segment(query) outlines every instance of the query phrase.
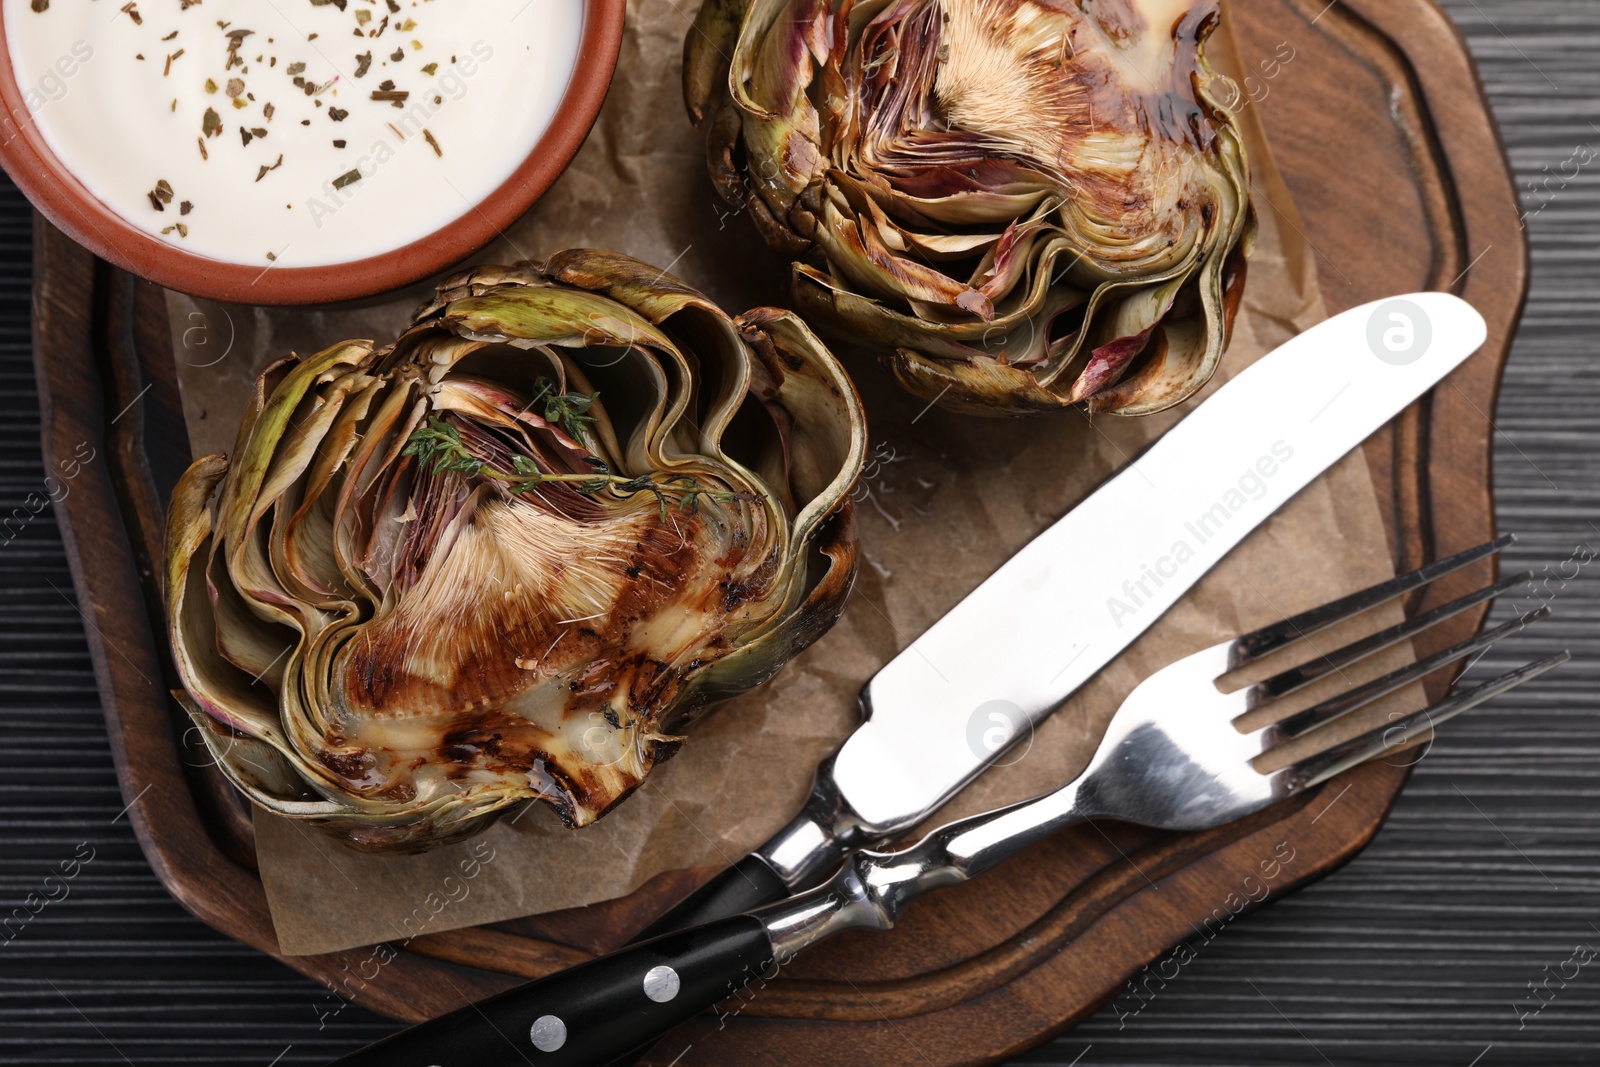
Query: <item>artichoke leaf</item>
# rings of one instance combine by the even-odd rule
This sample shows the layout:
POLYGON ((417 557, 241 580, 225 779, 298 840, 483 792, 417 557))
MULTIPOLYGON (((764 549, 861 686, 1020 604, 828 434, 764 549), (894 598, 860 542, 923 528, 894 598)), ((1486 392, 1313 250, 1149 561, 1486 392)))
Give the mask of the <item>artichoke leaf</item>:
POLYGON ((708 104, 726 85, 730 62, 750 0, 705 0, 695 18, 685 48, 683 68, 684 93, 696 123, 703 121, 708 104))
POLYGON ((229 468, 222 456, 209 456, 197 461, 178 481, 168 512, 164 581, 169 637, 178 676, 189 696, 212 718, 232 728, 259 737, 271 737, 279 731, 270 691, 254 687, 247 676, 225 660, 214 644, 215 617, 203 574, 195 574, 197 562, 203 573, 209 554, 215 527, 209 503, 229 468))

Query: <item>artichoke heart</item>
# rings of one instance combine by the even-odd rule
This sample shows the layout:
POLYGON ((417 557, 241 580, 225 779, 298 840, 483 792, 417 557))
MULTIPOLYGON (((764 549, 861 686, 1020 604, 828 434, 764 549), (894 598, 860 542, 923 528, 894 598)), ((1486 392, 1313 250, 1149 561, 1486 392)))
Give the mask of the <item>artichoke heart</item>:
POLYGON ((819 330, 871 346, 907 390, 949 408, 983 414, 1024 414, 1073 406, 1132 415, 1157 412, 1188 398, 1209 379, 1221 359, 1239 302, 1255 228, 1246 155, 1225 79, 1213 76, 1204 49, 1218 22, 1218 0, 706 0, 685 44, 685 93, 691 115, 708 129, 708 165, 722 197, 746 212, 774 248, 791 259, 795 306, 819 330))
POLYGON ((265 810, 320 825, 359 849, 415 851, 477 831, 506 811, 541 799, 573 827, 591 823, 639 785, 704 707, 763 682, 836 620, 855 576, 856 539, 849 493, 863 461, 865 420, 847 375, 799 318, 762 308, 735 319, 666 273, 616 254, 574 249, 541 264, 480 268, 447 281, 393 345, 350 340, 305 359, 289 358, 263 372, 231 458, 203 457, 179 481, 168 513, 166 609, 183 702, 224 774, 265 810))

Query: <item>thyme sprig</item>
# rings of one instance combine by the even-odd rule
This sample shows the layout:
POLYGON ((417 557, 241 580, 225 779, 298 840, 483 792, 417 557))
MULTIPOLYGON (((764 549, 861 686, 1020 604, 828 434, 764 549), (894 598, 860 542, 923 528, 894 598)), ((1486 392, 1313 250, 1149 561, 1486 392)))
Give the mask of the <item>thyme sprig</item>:
MULTIPOLYGON (((541 471, 530 457, 516 453, 509 454, 512 470, 502 471, 469 451, 457 427, 436 416, 431 416, 410 435, 401 455, 415 457, 420 465, 432 473, 456 472, 471 477, 483 477, 506 484, 511 493, 519 495, 544 483, 570 484, 579 494, 592 497, 608 487, 625 496, 647 491, 657 497, 663 522, 668 516, 669 495, 676 497, 680 506, 694 514, 699 496, 709 496, 720 504, 750 498, 747 494, 707 491, 693 476, 681 476, 659 483, 653 473, 636 476, 616 475, 605 461, 594 455, 584 457, 593 473, 558 474, 541 471)), ((564 403, 575 395, 592 403, 593 398, 574 394, 550 398, 564 403)), ((582 409, 571 411, 571 418, 592 420, 582 409)))
POLYGON ((587 444, 589 440, 589 428, 597 419, 588 413, 600 394, 558 393, 555 384, 541 377, 538 382, 538 388, 528 407, 544 402, 544 421, 560 426, 577 442, 587 444))

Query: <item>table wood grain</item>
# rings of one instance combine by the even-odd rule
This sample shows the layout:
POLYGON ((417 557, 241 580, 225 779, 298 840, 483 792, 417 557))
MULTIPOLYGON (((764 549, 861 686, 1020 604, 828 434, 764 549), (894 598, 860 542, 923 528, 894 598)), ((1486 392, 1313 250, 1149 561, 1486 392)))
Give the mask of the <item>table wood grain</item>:
MULTIPOLYGON (((1600 5, 1591 0, 1444 0, 1473 49, 1521 182, 1534 266, 1531 298, 1494 419, 1500 528, 1521 534, 1505 565, 1539 571, 1556 616, 1537 631, 1506 642, 1472 669, 1479 677, 1565 646, 1575 661, 1546 681, 1462 718, 1427 755, 1377 842, 1340 874, 1230 925, 1142 1000, 1130 993, 1066 1036, 1017 1062, 1044 1065, 1415 1065, 1419 1067, 1600 1064, 1600 597, 1600 511, 1600 73, 1600 5)), ((44 481, 69 455, 41 457, 29 342, 30 237, 27 204, 7 185, 0 189, 0 516, 26 516, 0 529, 0 1021, 0 1064, 318 1064, 393 1028, 265 958, 215 934, 171 901, 145 863, 121 810, 100 709, 59 533, 41 496, 71 491, 70 480, 44 481)))

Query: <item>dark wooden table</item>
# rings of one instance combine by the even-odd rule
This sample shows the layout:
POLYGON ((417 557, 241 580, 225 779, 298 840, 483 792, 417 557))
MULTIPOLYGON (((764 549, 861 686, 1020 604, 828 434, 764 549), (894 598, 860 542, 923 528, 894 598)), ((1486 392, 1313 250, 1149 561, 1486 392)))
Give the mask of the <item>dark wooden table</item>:
MULTIPOLYGON (((1523 535, 1505 565, 1539 570, 1557 618, 1474 665, 1479 677, 1565 646, 1576 659, 1550 680, 1459 720, 1427 756, 1376 844, 1338 875, 1233 924, 1146 1002, 1130 996, 1020 1063, 1102 1065, 1562 1065, 1600 1063, 1600 564, 1600 487, 1600 155, 1600 5, 1593 0, 1444 0, 1473 47, 1522 184, 1534 259, 1533 292, 1494 419, 1500 527, 1523 535)), ((27 517, 0 530, 0 1029, 0 1064, 317 1064, 392 1029, 392 1024, 339 1001, 294 973, 211 932, 170 900, 146 864, 124 817, 60 537, 48 506, 29 348, 30 214, 8 183, 0 195, 0 514, 27 517), (32 893, 51 901, 25 922, 3 920, 32 893)))

